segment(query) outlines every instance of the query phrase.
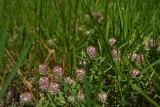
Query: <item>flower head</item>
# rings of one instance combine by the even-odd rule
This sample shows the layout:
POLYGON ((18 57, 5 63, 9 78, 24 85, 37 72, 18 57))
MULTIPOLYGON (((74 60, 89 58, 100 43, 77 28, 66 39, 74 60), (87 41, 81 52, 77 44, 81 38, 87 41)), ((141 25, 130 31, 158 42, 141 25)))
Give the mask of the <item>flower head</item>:
POLYGON ((92 16, 96 19, 100 17, 101 16, 100 13, 96 12, 92 12, 92 16))
POLYGON ((107 96, 106 92, 102 92, 98 94, 98 97, 99 101, 103 103, 107 100, 107 96))
POLYGON ((38 70, 39 74, 44 75, 47 73, 47 66, 43 64, 39 65, 39 66, 38 70))
POLYGON ((68 101, 73 103, 75 100, 75 99, 71 94, 68 98, 68 101))
POLYGON ((83 83, 84 82, 85 72, 85 71, 82 67, 81 69, 77 69, 76 71, 76 75, 77 79, 80 83, 83 83))
POLYGON ((20 96, 20 100, 22 103, 26 103, 30 101, 31 101, 32 97, 31 93, 29 92, 24 92, 26 93, 22 93, 20 96))
POLYGON ((116 43, 116 39, 114 38, 110 38, 108 42, 110 46, 112 46, 116 43))
MULTIPOLYGON (((145 44, 145 48, 147 51, 152 47, 154 46, 152 37, 151 39, 148 40, 145 44)), ((155 44, 155 41, 154 42, 155 44)))
POLYGON ((87 13, 84 17, 84 19, 87 23, 90 17, 87 13))
POLYGON ((82 93, 78 93, 77 95, 80 100, 84 101, 85 99, 85 94, 81 92, 82 93))
POLYGON ((121 56, 121 52, 119 51, 116 50, 118 49, 113 49, 112 52, 113 59, 116 63, 118 59, 118 63, 120 63, 121 56))
MULTIPOLYGON (((55 66, 53 70, 53 72, 58 73, 56 74, 60 76, 61 79, 63 75, 62 70, 63 69, 59 66, 55 66)), ((58 78, 55 74, 54 77, 55 82, 59 82, 58 78)))
POLYGON ((50 83, 48 92, 52 95, 56 95, 58 93, 59 89, 59 84, 55 83, 50 83))
POLYGON ((74 80, 69 77, 66 77, 64 81, 69 84, 72 85, 74 82, 74 80))
POLYGON ((139 70, 135 69, 134 69, 132 73, 132 78, 136 77, 139 73, 139 70))
POLYGON ((92 46, 89 46, 87 49, 87 54, 91 60, 95 59, 96 55, 96 48, 92 46))
POLYGON ((40 91, 47 91, 47 90, 49 87, 49 81, 48 77, 42 77, 39 79, 39 83, 38 81, 40 91))
POLYGON ((50 46, 51 47, 53 43, 52 40, 48 40, 47 42, 48 46, 50 46))
POLYGON ((81 60, 80 59, 79 64, 85 66, 86 65, 86 61, 85 60, 81 60))

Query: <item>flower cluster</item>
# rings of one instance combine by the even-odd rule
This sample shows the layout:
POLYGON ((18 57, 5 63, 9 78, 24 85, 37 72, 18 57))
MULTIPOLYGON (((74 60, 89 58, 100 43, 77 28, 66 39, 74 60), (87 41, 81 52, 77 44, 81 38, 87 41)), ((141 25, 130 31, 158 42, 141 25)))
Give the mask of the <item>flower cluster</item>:
POLYGON ((40 77, 39 82, 38 81, 40 91, 47 91, 49 87, 49 83, 50 85, 48 77, 40 77))
POLYGON ((106 92, 102 92, 98 94, 98 97, 99 101, 103 103, 107 100, 107 96, 106 92))
POLYGON ((82 93, 78 93, 77 95, 80 100, 84 101, 85 99, 85 94, 81 92, 82 93))
MULTIPOLYGON (((61 67, 59 66, 55 66, 53 70, 53 72, 58 73, 56 74, 60 76, 60 77, 61 79, 63 75, 62 71, 63 72, 61 67)), ((59 82, 58 77, 56 75, 52 75, 54 76, 54 80, 55 82, 59 82)))
POLYGON ((80 65, 85 66, 86 65, 86 61, 84 60, 80 60, 79 63, 80 65))
POLYGON ((135 53, 134 51, 133 53, 128 55, 128 58, 132 60, 132 61, 136 61, 136 64, 139 65, 140 65, 141 61, 142 63, 145 62, 144 57, 144 55, 140 55, 135 53))
POLYGON ((119 64, 120 62, 121 56, 121 52, 119 51, 116 50, 118 49, 113 49, 112 52, 112 56, 114 61, 117 62, 117 60, 119 64))
POLYGON ((77 69, 76 71, 76 75, 77 79, 80 83, 83 83, 84 82, 85 72, 85 71, 82 67, 81 69, 77 69))
POLYGON ((45 75, 47 72, 47 66, 43 64, 41 64, 40 66, 39 64, 38 71, 40 75, 45 75))
POLYGON ((148 40, 145 44, 145 49, 148 51, 151 47, 155 46, 155 39, 154 42, 152 38, 148 40))
POLYGON ((48 40, 47 43, 49 47, 51 47, 53 43, 52 40, 48 40))
POLYGON ((26 103, 32 100, 32 96, 30 92, 24 92, 26 93, 22 93, 20 96, 20 100, 22 103, 26 103))
POLYGON ((74 83, 74 80, 69 77, 66 77, 64 80, 65 82, 71 85, 74 83))
POLYGON ((71 103, 75 102, 75 99, 71 94, 68 98, 68 102, 72 102, 71 103))
POLYGON ((52 95, 56 95, 58 93, 59 89, 59 84, 55 83, 50 83, 48 92, 52 95))
POLYGON ((132 73, 132 78, 136 77, 139 73, 139 70, 135 69, 134 69, 132 73))
POLYGON ((108 44, 111 46, 112 46, 116 43, 116 39, 115 38, 111 38, 108 40, 108 44))
POLYGON ((91 60, 95 59, 96 55, 96 48, 92 46, 89 46, 87 49, 87 54, 91 60))

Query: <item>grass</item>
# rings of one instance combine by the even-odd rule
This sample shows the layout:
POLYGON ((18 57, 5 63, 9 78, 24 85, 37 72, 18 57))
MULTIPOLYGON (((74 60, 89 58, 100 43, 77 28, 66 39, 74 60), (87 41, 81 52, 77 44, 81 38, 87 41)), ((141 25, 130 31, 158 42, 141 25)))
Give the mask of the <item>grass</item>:
POLYGON ((56 0, 52 1, 38 0, 11 0, 1 0, 0 3, 0 66, 0 83, 1 90, 0 94, 1 102, 5 107, 10 105, 15 106, 63 106, 83 106, 92 107, 107 106, 111 107, 122 106, 147 106, 151 107, 160 105, 159 85, 160 73, 159 69, 160 59, 160 9, 160 0, 128 0, 121 1, 117 0, 108 0, 104 1, 98 0, 56 0), (57 94, 53 95, 48 90, 52 90, 49 86, 51 82, 58 82, 58 87, 57 94), (48 78, 49 83, 43 83, 44 88, 46 86, 47 90, 43 91, 41 89, 40 82, 40 78, 44 76, 48 78), (26 103, 20 98, 25 92, 30 92, 31 96, 30 101, 26 103), (94 52, 87 52, 88 46, 94 46, 96 49, 95 59, 91 60, 90 57, 94 52), (47 66, 46 70, 42 68, 43 75, 40 74, 41 70, 38 66, 43 64, 47 66), (85 74, 75 72, 81 68, 85 69, 85 74), (113 46, 109 42, 110 38, 114 38, 116 41, 113 46), (85 95, 84 101, 78 94, 85 95), (58 65, 61 69, 52 71, 58 65), (66 77, 70 77, 69 82, 67 82, 66 77), (83 83, 78 79, 84 79, 83 83), (137 69, 138 74, 136 74, 135 69, 137 69), (105 91, 105 95, 100 94, 105 91), (59 82, 55 81, 59 78, 59 82), (8 93, 12 93, 10 97, 8 93), (101 101, 104 97, 105 101, 101 101))

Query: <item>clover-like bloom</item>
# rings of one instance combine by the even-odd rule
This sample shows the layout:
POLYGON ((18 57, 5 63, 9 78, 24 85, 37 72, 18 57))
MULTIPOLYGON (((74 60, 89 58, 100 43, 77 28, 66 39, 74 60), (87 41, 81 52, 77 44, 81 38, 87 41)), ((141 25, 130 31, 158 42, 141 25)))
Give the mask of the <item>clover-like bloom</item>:
POLYGON ((47 43, 49 47, 51 47, 53 43, 52 40, 48 40, 47 43))
POLYGON ((39 64, 38 71, 40 75, 45 75, 47 72, 47 66, 43 64, 41 64, 40 66, 39 64))
POLYGON ((111 38, 108 40, 108 44, 111 46, 112 46, 116 43, 116 39, 115 38, 111 38))
POLYGON ((114 61, 117 62, 117 59, 119 64, 120 62, 121 56, 121 52, 119 51, 116 50, 118 49, 113 49, 112 52, 112 56, 114 61))
POLYGON ((75 99, 71 94, 68 98, 68 102, 73 102, 71 103, 75 102, 75 99))
POLYGON ((32 100, 32 96, 30 92, 24 92, 26 93, 22 93, 20 96, 20 102, 25 103, 26 103, 32 100))
POLYGON ((66 77, 64 80, 65 82, 71 85, 74 83, 74 80, 69 77, 66 77))
POLYGON ((87 23, 88 22, 90 17, 87 13, 84 17, 84 19, 87 23))
POLYGON ((80 83, 83 83, 84 82, 85 72, 85 71, 82 67, 81 69, 77 69, 76 71, 76 75, 77 79, 80 83))
POLYGON ((139 70, 135 69, 134 69, 132 73, 132 78, 136 77, 139 73, 139 70))
POLYGON ((85 94, 81 92, 82 93, 78 93, 77 95, 80 100, 84 101, 85 99, 85 94))
POLYGON ((59 89, 59 84, 55 83, 50 83, 48 92, 52 95, 56 95, 58 93, 59 89))
MULTIPOLYGON (((63 73, 62 68, 59 66, 55 66, 53 70, 53 72, 58 73, 56 74, 60 76, 61 79, 63 75, 63 73)), ((54 80, 55 82, 59 82, 58 77, 56 75, 52 75, 54 76, 54 80)))
POLYGON ((87 54, 91 60, 95 59, 96 55, 96 48, 92 46, 89 46, 87 49, 87 54))
POLYGON ((107 96, 106 92, 100 92, 98 95, 98 97, 99 101, 103 103, 107 100, 107 96))
POLYGON ((47 91, 47 90, 49 87, 49 81, 48 77, 41 77, 38 82, 40 91, 47 91))
POLYGON ((152 37, 151 39, 148 40, 145 44, 145 48, 147 51, 152 47, 155 45, 155 40, 153 41, 152 37), (154 42, 154 44, 152 43, 154 42))

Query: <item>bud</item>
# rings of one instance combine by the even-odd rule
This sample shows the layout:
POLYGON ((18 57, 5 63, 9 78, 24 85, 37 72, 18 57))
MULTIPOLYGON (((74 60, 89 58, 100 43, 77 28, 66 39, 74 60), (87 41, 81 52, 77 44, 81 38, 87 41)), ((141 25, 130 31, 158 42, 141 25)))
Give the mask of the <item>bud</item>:
POLYGON ((39 74, 44 75, 47 73, 47 66, 43 64, 39 65, 39 66, 38 70, 39 74))
POLYGON ((26 103, 30 101, 31 101, 32 97, 31 93, 29 92, 24 92, 26 93, 22 93, 20 96, 20 100, 22 103, 26 103))
POLYGON ((40 91, 47 91, 49 87, 49 81, 48 77, 42 77, 40 78, 38 84, 39 82, 39 87, 40 91))
POLYGON ((87 49, 87 54, 91 60, 95 59, 96 55, 96 48, 92 46, 89 46, 87 49))
POLYGON ((103 103, 107 100, 107 96, 106 92, 102 92, 98 94, 98 97, 99 101, 103 103))
POLYGON ((59 84, 55 83, 51 83, 49 86, 49 93, 52 95, 56 95, 58 93, 59 89, 59 84))

